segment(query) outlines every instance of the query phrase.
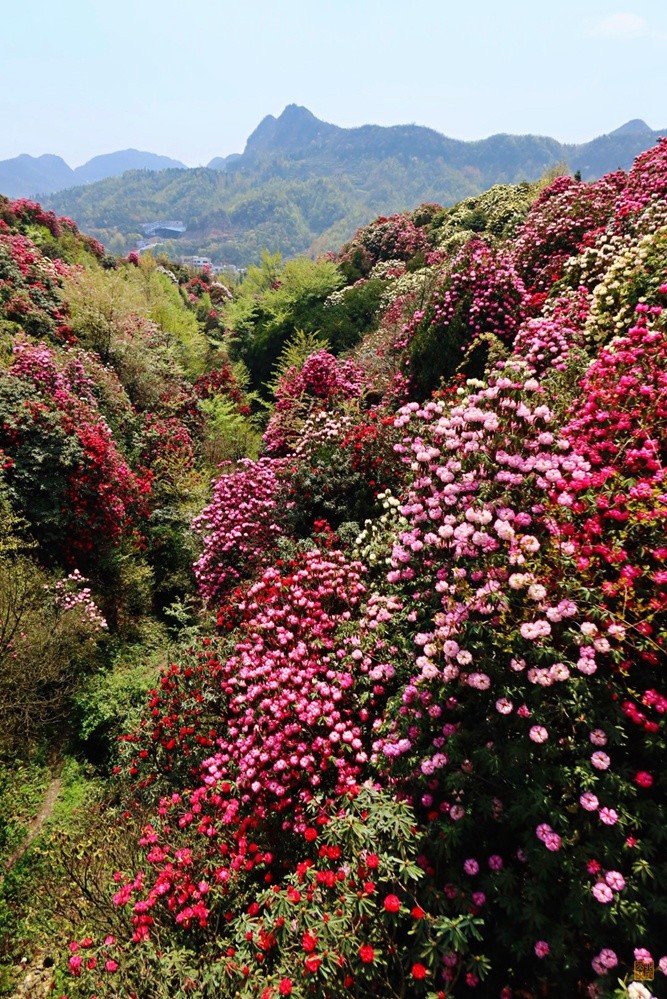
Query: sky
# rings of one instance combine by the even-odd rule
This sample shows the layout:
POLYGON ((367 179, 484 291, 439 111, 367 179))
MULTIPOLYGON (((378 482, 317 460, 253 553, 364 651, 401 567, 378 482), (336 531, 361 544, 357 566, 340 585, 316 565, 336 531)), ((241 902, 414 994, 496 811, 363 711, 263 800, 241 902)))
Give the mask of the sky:
POLYGON ((545 5, 531 0, 218 0, 195 5, 173 0, 9 0, 0 16, 0 160, 24 153, 61 155, 72 168, 99 154, 132 147, 170 156, 190 166, 205 165, 214 157, 243 151, 247 137, 267 114, 278 116, 287 104, 304 105, 319 118, 341 126, 420 124, 454 138, 471 140, 497 133, 549 135, 564 142, 581 142, 610 131, 632 118, 643 118, 652 129, 667 129, 667 4, 662 0, 610 3, 603 0, 560 0, 545 5))

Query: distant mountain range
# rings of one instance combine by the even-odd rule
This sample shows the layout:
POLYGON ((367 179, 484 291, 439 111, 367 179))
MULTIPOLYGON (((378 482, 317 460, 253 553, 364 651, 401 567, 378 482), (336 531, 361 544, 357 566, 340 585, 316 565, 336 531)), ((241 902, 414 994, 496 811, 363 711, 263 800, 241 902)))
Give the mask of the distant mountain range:
POLYGON ((505 181, 534 180, 545 170, 559 163, 567 165, 573 173, 578 170, 584 179, 593 179, 619 167, 627 169, 637 154, 654 144, 667 130, 654 131, 640 118, 630 121, 610 133, 581 144, 564 144, 552 138, 542 136, 498 134, 482 140, 468 141, 452 139, 424 126, 404 125, 387 127, 371 125, 354 128, 343 128, 321 121, 305 108, 290 104, 278 118, 266 116, 248 139, 243 155, 212 160, 208 167, 217 169, 242 168, 263 158, 282 154, 293 159, 302 158, 314 166, 336 162, 341 165, 369 155, 378 159, 394 157, 447 162, 454 169, 476 173, 484 185, 505 181))
POLYGON ((132 170, 147 170, 156 171, 172 168, 186 169, 184 164, 171 158, 133 149, 95 156, 83 165, 73 169, 58 155, 46 154, 38 157, 22 154, 14 158, 0 161, 0 192, 11 198, 30 197, 49 194, 79 185, 87 184, 132 170))
POLYGON ((97 157, 73 172, 58 156, 20 157, 0 163, 0 192, 10 195, 40 195, 54 210, 73 217, 85 231, 100 238, 114 252, 124 252, 138 241, 147 224, 163 219, 182 221, 187 229, 179 241, 165 244, 168 252, 206 254, 216 261, 243 265, 257 258, 262 247, 288 254, 319 251, 340 245, 359 226, 379 214, 411 209, 426 201, 447 205, 497 184, 536 180, 558 164, 588 180, 619 168, 629 168, 634 158, 667 131, 655 131, 638 118, 584 144, 564 144, 545 136, 501 134, 471 142, 452 139, 424 126, 408 125, 343 128, 320 120, 304 107, 289 104, 279 117, 266 116, 248 139, 243 153, 213 159, 206 168, 187 168, 176 161, 133 150, 97 157))

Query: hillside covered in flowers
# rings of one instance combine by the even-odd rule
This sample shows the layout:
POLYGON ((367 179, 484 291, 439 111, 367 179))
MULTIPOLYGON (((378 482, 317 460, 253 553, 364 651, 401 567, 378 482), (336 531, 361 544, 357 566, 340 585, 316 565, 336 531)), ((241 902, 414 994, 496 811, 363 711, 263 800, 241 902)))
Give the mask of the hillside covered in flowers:
MULTIPOLYGON (((445 210, 435 204, 372 222, 327 259, 282 261, 267 254, 235 289, 152 260, 115 261, 68 223, 26 202, 0 204, 0 498, 5 512, 0 547, 3 758, 33 759, 44 744, 88 767, 68 823, 6 876, 0 912, 15 938, 55 950, 55 994, 73 999, 416 997, 642 997, 667 995, 665 756, 667 559, 667 139, 631 167, 590 183, 559 175, 537 184, 499 187, 445 210), (23 891, 49 894, 53 923, 37 925, 23 891)), ((18 790, 5 775, 4 808, 18 790)), ((17 835, 5 818, 0 846, 17 835)))

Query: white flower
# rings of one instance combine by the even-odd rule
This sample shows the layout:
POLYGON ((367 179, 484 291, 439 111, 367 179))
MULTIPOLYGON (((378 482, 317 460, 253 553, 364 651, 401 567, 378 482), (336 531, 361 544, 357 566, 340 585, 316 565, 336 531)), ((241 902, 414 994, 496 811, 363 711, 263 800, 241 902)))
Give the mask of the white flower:
POLYGON ((628 995, 629 999, 656 999, 645 986, 638 982, 631 982, 628 986, 628 995))

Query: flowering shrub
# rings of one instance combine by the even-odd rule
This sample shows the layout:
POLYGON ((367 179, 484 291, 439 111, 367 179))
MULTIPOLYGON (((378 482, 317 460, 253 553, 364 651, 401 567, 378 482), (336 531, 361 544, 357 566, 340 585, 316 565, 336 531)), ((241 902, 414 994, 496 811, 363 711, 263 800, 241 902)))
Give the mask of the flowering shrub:
POLYGON ((150 412, 143 415, 139 464, 150 471, 150 476, 153 481, 158 480, 160 494, 176 494, 185 489, 192 478, 195 462, 193 441, 186 427, 177 417, 161 417, 150 412))
POLYGON ((615 206, 615 228, 621 231, 642 231, 653 228, 661 221, 664 225, 664 210, 667 191, 667 138, 661 138, 654 147, 639 155, 628 174, 626 182, 620 191, 615 206))
POLYGON ((665 300, 665 289, 667 285, 667 236, 664 229, 653 233, 621 241, 612 237, 609 243, 616 251, 610 264, 593 290, 591 312, 587 328, 588 336, 597 344, 604 344, 617 334, 623 332, 633 320, 635 310, 638 305, 659 309, 665 300))
MULTIPOLYGON (((415 428, 406 442, 418 474, 400 510, 407 521, 394 545, 388 580, 413 597, 418 668, 387 715, 392 720, 374 748, 393 774, 404 774, 426 819, 441 831, 437 855, 450 884, 451 914, 480 905, 498 947, 514 955, 518 979, 540 977, 538 966, 529 971, 530 960, 557 960, 560 976, 580 975, 586 951, 611 945, 619 952, 655 931, 637 912, 648 901, 640 871, 649 869, 654 803, 644 798, 644 789, 654 782, 647 763, 664 753, 664 737, 657 718, 667 705, 652 685, 639 699, 631 694, 640 678, 617 668, 632 655, 626 639, 635 626, 605 598, 601 579, 578 574, 577 519, 586 510, 571 495, 599 481, 588 458, 574 450, 568 436, 550 431, 551 411, 540 401, 537 381, 521 381, 510 369, 446 414, 441 404, 411 405, 396 421, 415 428), (569 915, 547 932, 548 914, 556 906, 569 915), (649 723, 641 740, 629 729, 649 723), (521 899, 535 898, 539 911, 523 906, 521 899), (630 924, 623 924, 622 911, 633 912, 630 924), (472 856, 468 845, 474 835, 476 848, 472 856)), ((586 389, 610 375, 609 364, 586 389)))
POLYGON ((200 399, 209 399, 215 396, 221 395, 229 399, 237 408, 240 415, 250 415, 250 408, 228 362, 223 362, 219 367, 197 378, 194 384, 195 395, 200 399))
POLYGON ((280 454, 290 450, 296 440, 305 420, 313 411, 322 410, 336 400, 360 398, 365 384, 363 373, 357 364, 349 360, 341 361, 325 350, 320 350, 307 357, 300 370, 294 367, 289 368, 278 381, 275 393, 276 401, 275 408, 264 436, 265 449, 271 454, 280 454))
POLYGON ((423 228, 417 226, 409 214, 395 214, 388 217, 380 217, 367 226, 357 230, 351 241, 342 248, 339 258, 342 262, 351 261, 361 252, 367 261, 365 273, 380 261, 393 260, 406 261, 428 248, 429 244, 427 236, 423 228))
MULTIPOLYGON (((94 600, 86 579, 76 572, 53 583, 29 555, 12 550, 0 550, 0 748, 14 760, 20 759, 20 749, 30 740, 37 741, 54 726, 62 726, 72 709, 72 696, 82 676, 99 666, 97 652, 99 640, 107 630, 107 625, 94 600)), ((3 517, 11 523, 3 507, 3 517)))
POLYGON ((213 500, 193 522, 193 530, 203 536, 203 552, 193 567, 202 596, 207 603, 218 601, 240 580, 250 578, 259 568, 271 563, 274 542, 285 532, 285 520, 290 503, 284 503, 285 489, 278 476, 284 465, 281 460, 264 458, 256 462, 245 459, 235 471, 228 462, 229 471, 215 482, 213 500))
POLYGON ((10 494, 27 516, 49 559, 71 561, 84 557, 96 546, 112 546, 125 533, 132 530, 134 519, 141 510, 142 496, 149 488, 149 484, 137 478, 116 448, 110 429, 97 410, 90 383, 79 360, 59 357, 52 348, 20 340, 15 343, 13 364, 9 371, 0 373, 0 398, 3 402, 0 426, 0 443, 6 455, 6 480, 10 494))
POLYGON ((534 188, 527 183, 516 185, 497 185, 480 195, 465 199, 450 208, 441 209, 433 220, 431 228, 439 247, 449 253, 458 251, 474 234, 484 233, 486 238, 505 239, 513 234, 524 219, 534 198, 534 188))
POLYGON ((586 343, 585 328, 590 309, 590 297, 585 286, 580 286, 574 291, 565 291, 547 301, 540 316, 527 319, 517 333, 512 354, 522 358, 536 374, 543 374, 551 370, 564 371, 573 348, 583 348, 586 343))
MULTIPOLYGON (((71 995, 238 995, 242 997, 444 996, 642 996, 641 985, 631 982, 634 962, 651 960, 665 974, 664 842, 666 566, 667 342, 662 143, 632 169, 586 185, 561 177, 536 199, 512 244, 497 232, 434 259, 423 289, 384 268, 383 327, 366 342, 386 350, 383 400, 370 402, 363 368, 319 350, 281 378, 266 450, 289 455, 230 466, 216 484, 213 501, 194 524, 205 548, 195 568, 203 598, 215 612, 217 632, 163 671, 138 728, 123 740, 129 822, 142 824, 138 854, 116 871, 112 928, 73 950, 71 995), (390 411, 406 385, 388 372, 402 356, 415 400, 390 411), (472 356, 483 379, 450 378, 472 356)), ((399 259, 397 222, 383 219, 345 250, 348 272, 399 259)), ((498 223, 519 224, 509 196, 498 206, 498 223)), ((423 220, 435 230, 448 222, 428 210, 423 220)))
POLYGON ((86 623, 90 625, 91 631, 102 631, 107 628, 107 623, 101 614, 92 597, 90 588, 84 585, 88 581, 76 568, 72 573, 57 582, 54 588, 54 600, 56 607, 65 612, 77 609, 86 623))
POLYGON ((72 342, 74 338, 68 320, 67 308, 63 304, 58 293, 66 267, 58 261, 51 261, 40 252, 31 240, 19 233, 12 233, 0 219, 0 312, 2 317, 29 334, 40 336, 63 342, 72 342))
POLYGON ((625 184, 625 173, 618 171, 592 183, 580 183, 569 177, 559 177, 541 193, 530 209, 513 245, 513 252, 516 268, 530 292, 548 292, 551 286, 562 274, 565 261, 592 242, 600 230, 604 230, 612 216, 617 199, 625 184))
POLYGON ((506 344, 511 344, 515 333, 524 317, 526 294, 523 282, 517 272, 511 255, 503 249, 495 250, 480 238, 472 238, 458 253, 447 268, 426 309, 415 313, 405 332, 405 339, 409 346, 410 365, 409 372, 417 395, 436 386, 440 378, 450 378, 464 362, 464 353, 484 334, 493 334, 506 344))
POLYGON ((71 218, 57 216, 53 211, 46 210, 39 204, 23 198, 11 202, 0 195, 0 217, 10 228, 25 232, 30 228, 34 233, 34 227, 40 227, 46 230, 56 240, 61 239, 64 235, 75 236, 78 244, 99 259, 104 258, 104 249, 98 241, 91 237, 80 233, 76 224, 71 218))

